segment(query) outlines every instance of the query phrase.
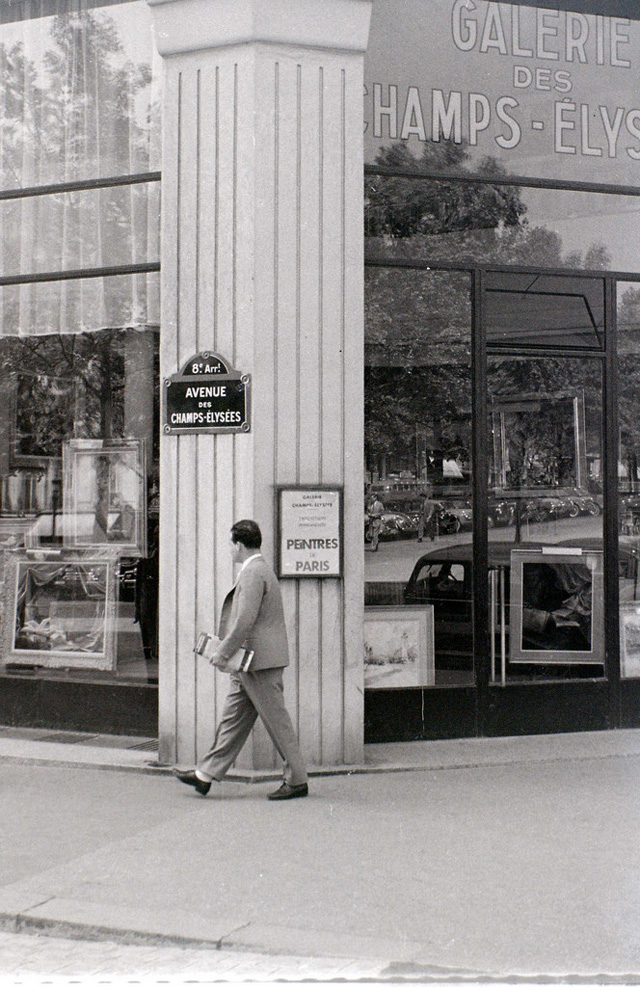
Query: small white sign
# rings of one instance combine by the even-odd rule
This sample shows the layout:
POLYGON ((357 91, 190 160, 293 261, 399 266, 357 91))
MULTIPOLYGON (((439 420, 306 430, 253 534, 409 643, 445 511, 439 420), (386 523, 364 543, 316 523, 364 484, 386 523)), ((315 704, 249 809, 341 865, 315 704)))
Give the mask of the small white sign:
POLYGON ((339 488, 307 487, 279 488, 279 576, 284 577, 340 577, 342 573, 342 492, 339 488))

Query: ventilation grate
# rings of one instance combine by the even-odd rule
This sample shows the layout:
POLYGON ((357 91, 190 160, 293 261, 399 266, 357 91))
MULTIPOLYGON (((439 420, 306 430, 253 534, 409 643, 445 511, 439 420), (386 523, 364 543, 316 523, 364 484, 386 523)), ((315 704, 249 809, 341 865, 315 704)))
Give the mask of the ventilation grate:
POLYGON ((78 744, 87 743, 95 739, 93 736, 84 734, 62 733, 55 733, 38 737, 39 740, 45 742, 51 742, 67 744, 78 744))
POLYGON ((157 752, 159 748, 158 739, 153 739, 138 744, 134 744, 126 749, 133 750, 142 751, 157 752))

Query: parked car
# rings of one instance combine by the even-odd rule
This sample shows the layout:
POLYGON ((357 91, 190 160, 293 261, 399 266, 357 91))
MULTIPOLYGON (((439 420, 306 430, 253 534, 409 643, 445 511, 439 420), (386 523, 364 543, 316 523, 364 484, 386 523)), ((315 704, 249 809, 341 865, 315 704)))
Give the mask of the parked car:
POLYGON ((449 535, 458 533, 461 528, 461 522, 459 517, 442 501, 435 502, 436 530, 439 535, 449 535))
POLYGON ((545 520, 557 520, 570 517, 572 506, 571 502, 565 497, 549 497, 538 498, 539 507, 543 514, 545 520))
POLYGON ((593 496, 572 496, 572 500, 577 507, 580 514, 584 515, 597 516, 602 512, 601 504, 597 498, 593 496))
POLYGON ((407 513, 396 511, 387 511, 382 516, 383 528, 381 534, 381 539, 408 538, 414 537, 417 532, 417 522, 407 513))

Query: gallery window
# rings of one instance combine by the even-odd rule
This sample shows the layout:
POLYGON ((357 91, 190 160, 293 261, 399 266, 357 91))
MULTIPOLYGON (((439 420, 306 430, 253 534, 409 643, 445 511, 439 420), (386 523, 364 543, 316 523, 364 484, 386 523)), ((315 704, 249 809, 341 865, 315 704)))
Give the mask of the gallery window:
POLYGON ((640 284, 623 282, 618 285, 617 303, 617 346, 619 409, 619 459, 617 472, 619 501, 619 589, 621 678, 640 678, 640 433, 638 429, 640 418, 640 374, 638 369, 640 354, 640 284))
POLYGON ((107 673, 120 679, 157 680, 158 380, 158 335, 151 329, 132 329, 0 338, 1 381, 0 519, 4 569, 2 667, 8 673, 71 670, 76 674, 107 673))
POLYGON ((7 675, 157 683, 158 406, 160 77, 147 4, 138 0, 114 3, 73 0, 19 2, 0 8, 0 306, 0 673, 7 675))

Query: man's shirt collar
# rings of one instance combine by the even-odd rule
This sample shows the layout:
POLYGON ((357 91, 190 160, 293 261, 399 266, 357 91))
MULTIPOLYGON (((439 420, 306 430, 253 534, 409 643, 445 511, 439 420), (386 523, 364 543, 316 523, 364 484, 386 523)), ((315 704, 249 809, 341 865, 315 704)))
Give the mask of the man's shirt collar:
POLYGON ((258 558, 262 558, 262 553, 258 552, 246 559, 242 564, 238 573, 238 577, 240 575, 249 563, 258 558))

